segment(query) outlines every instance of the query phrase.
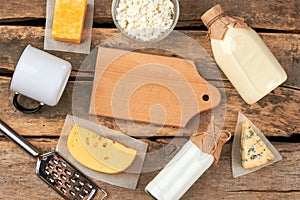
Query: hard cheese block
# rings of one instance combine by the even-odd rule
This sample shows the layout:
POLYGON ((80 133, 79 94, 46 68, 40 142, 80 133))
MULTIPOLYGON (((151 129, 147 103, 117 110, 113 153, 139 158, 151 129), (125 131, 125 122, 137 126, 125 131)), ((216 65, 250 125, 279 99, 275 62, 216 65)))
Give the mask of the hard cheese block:
POLYGON ((129 167, 134 160, 137 153, 136 149, 128 148, 121 144, 112 140, 105 138, 89 130, 79 126, 76 126, 79 137, 84 146, 92 156, 100 162, 104 164, 108 167, 117 171, 123 171, 129 167))
POLYGON ((81 142, 78 135, 78 132, 77 132, 75 127, 74 126, 68 138, 67 146, 70 153, 74 158, 74 159, 82 165, 93 170, 109 174, 114 174, 119 172, 120 171, 114 170, 108 167, 94 158, 86 149, 81 142))
POLYGON ((273 154, 266 145, 261 139, 255 131, 254 131, 249 122, 243 122, 242 126, 241 145, 241 149, 242 167, 245 169, 249 169, 263 165, 275 159, 273 154))
POLYGON ((86 13, 87 4, 87 0, 56 0, 55 6, 53 23, 52 30, 52 37, 56 40, 75 43, 80 43, 81 41, 82 34, 84 25, 84 21, 86 13))

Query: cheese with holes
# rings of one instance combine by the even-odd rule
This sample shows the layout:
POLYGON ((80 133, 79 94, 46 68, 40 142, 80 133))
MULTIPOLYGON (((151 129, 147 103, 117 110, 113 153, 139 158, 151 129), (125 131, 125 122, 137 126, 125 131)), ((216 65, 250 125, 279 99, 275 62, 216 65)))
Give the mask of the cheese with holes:
POLYGON ((80 43, 82 35, 84 24, 85 17, 86 13, 87 4, 87 0, 56 0, 55 6, 53 23, 52 30, 52 36, 55 40, 74 43, 80 43))
POLYGON ((67 145, 69 151, 73 158, 82 165, 93 170, 109 174, 114 174, 120 172, 112 169, 100 162, 91 155, 83 145, 81 142, 76 129, 75 126, 74 126, 68 138, 67 145))
POLYGON ((242 124, 241 145, 241 151, 242 167, 245 169, 249 169, 263 165, 273 160, 274 160, 274 155, 269 149, 266 145, 261 139, 258 134, 254 131, 249 122, 243 122, 242 124))
POLYGON ((123 145, 107 138, 102 137, 99 135, 85 128, 76 125, 76 129, 78 133, 80 140, 89 153, 97 160, 102 163, 106 166, 114 170, 119 171, 123 171, 131 165, 136 157, 137 151, 134 149, 126 147, 123 145))

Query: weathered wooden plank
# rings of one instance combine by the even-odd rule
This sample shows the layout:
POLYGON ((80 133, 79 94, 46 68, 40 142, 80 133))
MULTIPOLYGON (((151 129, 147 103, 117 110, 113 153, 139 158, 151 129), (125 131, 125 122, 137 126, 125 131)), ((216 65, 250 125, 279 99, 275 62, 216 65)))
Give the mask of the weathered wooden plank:
MULTIPOLYGON (((299 115, 300 91, 294 89, 283 87, 278 88, 254 105, 247 105, 232 87, 230 83, 225 82, 226 97, 222 95, 222 104, 226 106, 226 110, 222 110, 221 107, 217 107, 215 113, 225 115, 225 120, 224 129, 233 133, 235 128, 238 112, 240 111, 250 118, 257 127, 268 136, 289 136, 293 134, 300 134, 300 117, 299 115)), ((72 101, 73 82, 69 82, 63 95, 57 106, 53 107, 45 107, 37 113, 32 115, 24 114, 16 110, 12 104, 13 93, 9 89, 10 78, 0 77, 0 101, 1 119, 10 125, 23 135, 32 136, 58 136, 62 128, 66 114, 81 114, 88 113, 90 98, 89 91, 91 91, 92 81, 84 81, 76 83, 76 101, 72 101), (76 106, 76 110, 72 109, 72 106, 76 106)), ((177 128, 171 127, 167 127, 157 130, 157 127, 147 127, 142 123, 132 124, 131 122, 119 120, 117 124, 113 119, 103 117, 99 117, 98 120, 99 123, 113 129, 120 130, 129 135, 138 136, 165 136, 186 135, 192 135, 191 125, 193 118, 187 127, 179 132, 177 128)), ((200 114, 200 123, 199 130, 205 130, 209 121, 211 114, 211 110, 200 114)), ((217 87, 220 87, 220 82, 210 82, 217 87)))
MULTIPOLYGON (((28 27, 6 26, 0 26, 0 48, 2 52, 0 56, 0 74, 11 74, 23 50, 28 43, 38 48, 43 49, 44 29, 39 27, 28 27)), ((288 74, 288 79, 283 85, 290 87, 300 88, 300 34, 278 34, 262 33, 261 36, 279 61, 288 74)), ((93 36, 92 45, 94 48, 97 44, 101 43, 108 44, 107 40, 119 32, 115 29, 100 29, 98 28, 93 30, 93 36)), ((65 59, 71 62, 75 71, 79 69, 86 56, 85 54, 77 54, 54 51, 50 51, 52 54, 65 59)), ((179 31, 182 33, 190 37, 205 48, 210 54, 212 57, 211 47, 209 41, 205 36, 206 32, 200 31, 179 31)), ((223 73, 216 67, 208 67, 203 70, 202 66, 201 75, 207 79, 220 80, 220 78, 216 77, 216 73, 221 73, 221 80, 227 80, 223 73)), ((172 43, 167 45, 174 47, 174 49, 179 50, 184 47, 180 39, 176 38, 178 36, 174 36, 172 43)), ((170 56, 174 56, 174 52, 168 52, 149 49, 144 51, 155 54, 162 54, 170 56)), ((110 46, 116 46, 119 48, 129 48, 125 40, 124 43, 116 41, 110 46)), ((191 53, 189 59, 195 58, 196 64, 200 69, 204 62, 197 61, 198 55, 191 53)), ((210 66, 211 62, 206 65, 210 66)))
MULTIPOLYGON (((216 3, 220 3, 228 13, 244 18, 250 25, 256 28, 261 28, 283 30, 300 30, 300 19, 298 18, 300 7, 298 0, 279 1, 274 0, 264 1, 263 0, 255 1, 248 0, 235 2, 232 4, 225 0, 215 1, 204 0, 200 2, 196 0, 180 0, 180 18, 177 27, 197 26, 198 27, 203 25, 200 19, 202 14, 216 3)), ((41 1, 37 0, 25 0, 13 2, 1 0, 0 3, 0 22, 11 21, 19 21, 31 19, 38 19, 45 18, 46 0, 41 1)), ((111 9, 111 0, 95 0, 95 5, 94 22, 102 24, 107 23, 112 24, 111 9)))
MULTIPOLYGON (((298 143, 274 143, 274 146, 278 149, 284 159, 279 162, 253 173, 234 179, 232 178, 231 167, 231 143, 225 145, 218 165, 210 167, 208 171, 200 177, 192 187, 187 192, 182 199, 221 199, 225 197, 228 199, 252 198, 257 199, 297 199, 300 194, 300 188, 299 184, 300 178, 300 147, 298 143)), ((0 199, 60 199, 60 197, 38 178, 35 174, 35 159, 32 158, 14 144, 5 139, 0 139, 0 155, 1 159, 0 164, 0 182, 1 186, 0 193, 0 199)), ((152 180, 159 171, 147 173, 142 173, 138 186, 136 190, 130 190, 114 186, 101 182, 97 182, 99 186, 108 191, 109 195, 109 199, 150 199, 144 191, 145 186, 152 180)), ((53 139, 31 139, 30 141, 42 151, 45 152, 55 149, 57 141, 53 139)), ((161 142, 150 142, 150 148, 157 150, 161 148, 161 142)), ((174 156, 178 150, 170 152, 170 158, 174 156)))
POLYGON ((8 1, 1 0, 0 3, 0 16, 1 21, 22 21, 30 19, 43 18, 45 18, 46 14, 46 0, 42 1, 37 0, 27 1, 21 0, 23 1, 10 2, 6 2, 8 1))

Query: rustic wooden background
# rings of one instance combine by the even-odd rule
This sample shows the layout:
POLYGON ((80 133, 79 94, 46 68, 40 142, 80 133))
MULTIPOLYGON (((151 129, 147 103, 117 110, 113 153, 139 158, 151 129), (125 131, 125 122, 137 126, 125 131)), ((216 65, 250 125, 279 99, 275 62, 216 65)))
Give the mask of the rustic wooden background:
MULTIPOLYGON (((232 141, 225 145, 219 165, 212 167, 201 177, 185 195, 182 199, 219 199, 223 198, 234 199, 244 198, 249 199, 300 199, 300 193, 300 110, 299 106, 300 102, 300 0, 275 1, 277 0, 235 1, 216 0, 212 1, 180 0, 181 15, 176 30, 189 36, 198 42, 212 55, 209 40, 205 37, 206 29, 199 18, 204 12, 216 3, 220 3, 230 14, 242 17, 258 32, 282 65, 288 74, 288 79, 285 83, 254 105, 246 105, 223 74, 220 80, 211 80, 217 86, 220 81, 224 82, 227 98, 225 122, 224 129, 234 133, 238 110, 242 112, 254 122, 269 138, 282 155, 283 160, 259 171, 233 180, 231 172, 231 153, 232 141)), ((1 119, 11 126, 44 152, 54 150, 65 118, 66 114, 72 114, 72 89, 78 70, 86 55, 53 51, 49 52, 71 62, 74 67, 66 89, 60 103, 55 107, 46 107, 37 114, 27 115, 18 112, 12 105, 13 94, 9 89, 10 80, 15 66, 25 46, 29 44, 41 49, 43 48, 46 0, 32 0, 10 1, 0 0, 0 50, 0 107, 1 119)), ((0 134, 0 199, 59 199, 59 196, 35 176, 35 161, 0 134)), ((95 0, 95 11, 92 41, 93 47, 118 32, 113 24, 111 16, 111 0, 95 0)), ((129 190, 102 183, 98 184, 109 192, 109 199, 132 199, 136 198, 149 199, 144 191, 145 186, 159 171, 142 174, 137 190, 129 190)), ((177 132, 176 128, 166 127, 149 139, 142 139, 150 145, 148 151, 154 151, 167 144, 177 132)), ((100 118, 101 124, 114 129, 119 129, 113 119, 100 118)), ((92 84, 91 77, 92 72, 87 72, 82 78, 80 84, 92 84)), ((175 146, 168 152, 164 152, 170 157, 174 156, 179 147, 175 146)), ((179 140, 188 140, 188 134, 178 139, 179 140)), ((125 134, 138 136, 135 133, 129 131, 125 134)), ((203 113, 203 120, 207 119, 208 113, 203 113)), ((204 121, 202 129, 206 126, 204 121)), ((205 78, 210 78, 208 73, 205 78)))

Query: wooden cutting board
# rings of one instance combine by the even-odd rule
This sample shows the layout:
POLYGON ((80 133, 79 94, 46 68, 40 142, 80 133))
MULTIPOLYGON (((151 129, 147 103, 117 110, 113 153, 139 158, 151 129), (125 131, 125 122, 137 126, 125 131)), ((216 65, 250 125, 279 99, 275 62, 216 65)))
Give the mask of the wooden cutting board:
POLYGON ((221 98, 219 91, 213 86, 204 80, 197 71, 194 62, 179 58, 160 56, 149 54, 131 52, 122 50, 99 47, 97 60, 95 70, 95 74, 89 112, 92 114, 109 117, 164 125, 169 126, 184 127, 192 117, 200 112, 205 111, 217 106, 220 102, 221 98))

